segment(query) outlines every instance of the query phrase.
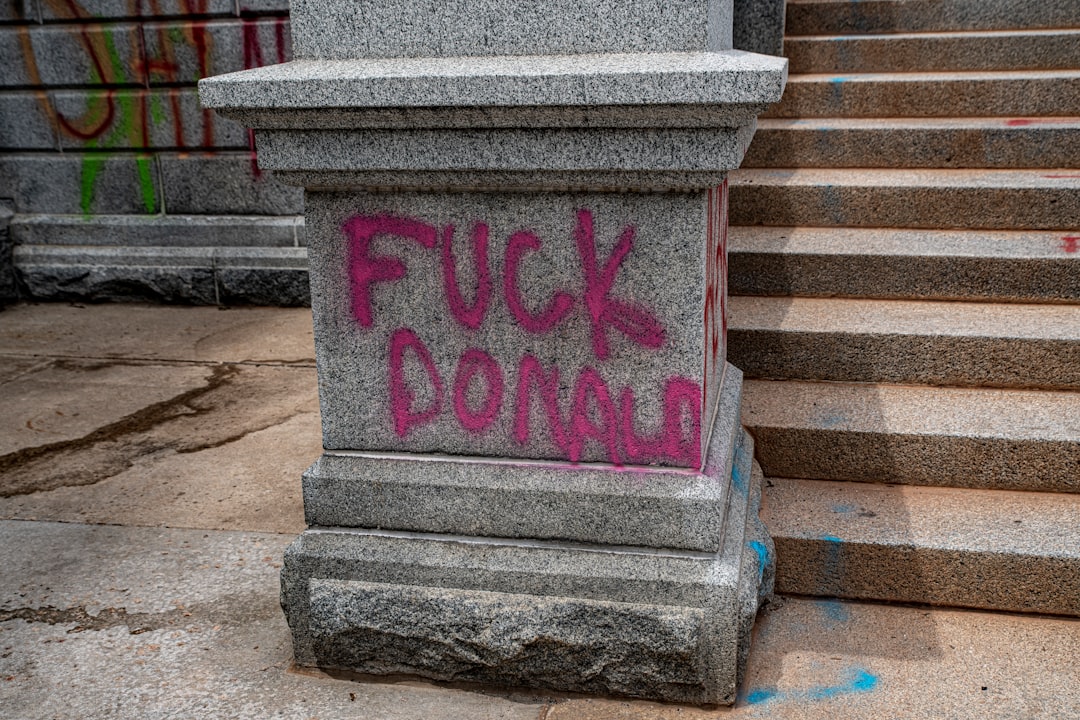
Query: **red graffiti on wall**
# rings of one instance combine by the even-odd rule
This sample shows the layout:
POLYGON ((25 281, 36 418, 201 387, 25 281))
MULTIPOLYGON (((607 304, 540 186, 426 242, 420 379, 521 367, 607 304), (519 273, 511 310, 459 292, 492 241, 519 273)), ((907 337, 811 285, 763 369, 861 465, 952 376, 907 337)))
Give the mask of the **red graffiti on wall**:
MULTIPOLYGON (((558 395, 560 372, 556 366, 546 370, 535 357, 526 353, 517 364, 514 398, 512 436, 520 445, 528 445, 533 436, 529 409, 534 400, 540 400, 547 420, 546 430, 555 446, 574 464, 583 458, 587 441, 599 442, 609 460, 616 465, 666 461, 689 467, 700 467, 702 398, 699 384, 688 378, 676 376, 666 379, 662 399, 663 421, 654 436, 640 436, 634 428, 635 391, 630 387, 620 388, 617 406, 607 382, 596 368, 585 366, 577 374, 568 408, 561 407, 558 395)), ((446 382, 438 370, 428 347, 411 329, 402 327, 391 333, 388 377, 390 406, 395 434, 404 439, 415 429, 437 420, 445 409, 446 382), (426 374, 426 388, 410 384, 405 371, 405 352, 410 350, 426 374), (417 396, 422 390, 432 397, 425 407, 417 405, 417 396)), ((460 356, 454 374, 451 393, 453 414, 462 429, 471 434, 483 433, 496 423, 504 408, 506 373, 495 358, 479 348, 467 348, 460 356), (481 383, 479 403, 471 407, 467 396, 474 381, 481 383)))
MULTIPOLYGON (((646 308, 612 296, 611 289, 621 265, 633 247, 634 228, 628 225, 602 266, 598 264, 592 212, 580 209, 574 234, 584 281, 584 291, 579 299, 565 290, 556 291, 543 312, 533 313, 524 301, 518 271, 527 253, 541 251, 542 240, 530 231, 519 231, 510 236, 504 261, 503 284, 504 296, 512 317, 528 332, 542 335, 551 332, 578 305, 585 307, 591 326, 592 348, 597 359, 604 360, 610 356, 608 332, 611 327, 644 347, 656 349, 663 345, 665 333, 660 323, 646 308)), ((487 254, 488 227, 482 223, 475 224, 473 232, 473 259, 479 284, 473 306, 467 308, 458 290, 452 246, 455 229, 451 224, 442 229, 418 220, 386 214, 357 216, 344 223, 343 230, 350 239, 349 273, 352 280, 352 305, 354 316, 362 327, 370 327, 374 321, 371 296, 373 284, 393 282, 405 276, 406 268, 398 257, 371 255, 371 242, 377 235, 390 235, 412 239, 433 250, 442 234, 442 260, 447 301, 454 318, 466 328, 476 329, 482 321, 490 301, 491 285, 487 254)))
POLYGON ((727 215, 728 187, 726 179, 720 187, 709 191, 707 205, 707 243, 705 304, 704 317, 706 343, 705 378, 711 378, 722 355, 721 351, 725 344, 727 327, 725 282, 727 275, 727 215))
MULTIPOLYGON (((484 349, 470 346, 461 353, 452 376, 443 377, 424 341, 410 327, 399 327, 390 332, 387 376, 390 417, 394 432, 401 438, 451 412, 462 430, 472 435, 487 432, 504 414, 512 418, 511 437, 522 446, 530 443, 539 429, 530 426, 530 408, 539 403, 547 437, 566 458, 575 463, 585 457, 586 444, 597 443, 611 463, 619 464, 664 461, 692 467, 700 466, 702 397, 700 385, 689 377, 671 376, 665 381, 661 396, 662 422, 652 435, 643 435, 635 429, 634 412, 637 399, 633 387, 611 388, 597 367, 587 365, 577 370, 568 401, 560 400, 560 367, 546 367, 532 354, 521 355, 512 374, 484 349), (405 372, 409 357, 417 372, 405 372), (504 407, 507 398, 515 407, 504 407)), ((592 211, 577 210, 573 236, 581 278, 581 290, 557 289, 537 304, 534 289, 524 286, 522 268, 531 254, 543 251, 544 241, 534 232, 520 229, 508 237, 502 265, 502 296, 511 319, 520 330, 531 335, 549 335, 577 311, 587 321, 591 354, 599 364, 611 358, 613 340, 620 335, 632 345, 655 351, 664 345, 666 334, 662 324, 648 308, 620 297, 615 291, 617 275, 633 251, 636 228, 626 225, 606 258, 598 257, 592 211)), ((495 283, 489 256, 489 224, 474 222, 471 231, 471 276, 476 280, 468 301, 460 286, 455 248, 456 227, 450 223, 440 228, 418 219, 385 213, 350 217, 341 227, 349 242, 346 261, 350 284, 352 316, 361 328, 370 329, 377 323, 375 295, 409 274, 401 257, 376 253, 372 244, 380 235, 403 239, 437 252, 449 317, 467 332, 481 328, 493 302, 495 283)))

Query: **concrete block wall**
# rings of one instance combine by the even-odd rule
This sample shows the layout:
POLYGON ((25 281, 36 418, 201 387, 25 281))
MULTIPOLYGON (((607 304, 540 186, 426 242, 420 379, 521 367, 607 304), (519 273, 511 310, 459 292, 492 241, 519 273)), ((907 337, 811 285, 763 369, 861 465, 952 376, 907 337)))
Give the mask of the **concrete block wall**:
POLYGON ((20 295, 28 298, 102 300, 140 299, 182 302, 267 302, 296 305, 307 301, 305 258, 301 225, 302 191, 279 183, 259 169, 249 131, 200 107, 195 85, 203 77, 290 60, 288 0, 0 0, 0 197, 13 211, 9 229, 20 295), (237 273, 258 280, 250 289, 234 282, 237 273), (233 278, 231 290, 224 287, 226 275, 233 278))

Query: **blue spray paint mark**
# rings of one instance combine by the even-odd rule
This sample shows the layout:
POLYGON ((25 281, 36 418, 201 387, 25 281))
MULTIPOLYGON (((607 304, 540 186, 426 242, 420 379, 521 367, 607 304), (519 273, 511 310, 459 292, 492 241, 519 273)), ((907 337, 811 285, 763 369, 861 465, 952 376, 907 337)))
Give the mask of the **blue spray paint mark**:
MULTIPOLYGON (((733 463, 732 476, 732 481, 735 488, 739 493, 745 495, 748 490, 745 474, 742 470, 739 464, 733 463)), ((735 458, 737 463, 738 457, 735 458)))
POLYGON ((837 504, 831 506, 831 510, 836 513, 850 513, 854 511, 855 507, 851 505, 843 504, 837 504))
POLYGON ((861 668, 851 668, 848 672, 851 679, 840 685, 816 687, 810 689, 805 693, 808 700, 824 700, 831 699, 839 695, 868 692, 872 691, 878 683, 878 678, 861 668))
POLYGON ((746 700, 748 704, 756 704, 764 702, 778 695, 777 690, 769 688, 765 689, 759 689, 752 691, 747 695, 746 700))
MULTIPOLYGON (((840 195, 832 185, 825 185, 822 195, 822 200, 828 212, 835 216, 838 212, 842 214, 840 195)), ((847 422, 849 420, 835 412, 833 412, 828 415, 824 416, 818 421, 822 427, 835 427, 840 424, 847 422)))
POLYGON ((835 77, 829 79, 829 105, 834 109, 840 109, 843 104, 843 84, 849 79, 844 77, 835 77))
POLYGON ((847 622, 849 615, 848 609, 841 601, 834 599, 817 601, 816 604, 822 611, 826 618, 826 626, 834 626, 847 622))
POLYGON ((759 562, 758 565, 758 581, 760 584, 764 571, 769 559, 769 548, 763 543, 757 540, 748 542, 748 546, 757 554, 759 562))
POLYGON ((748 494, 749 488, 748 478, 746 473, 743 469, 746 452, 744 443, 740 442, 737 446, 733 455, 732 466, 732 481, 733 485, 738 492, 743 495, 748 494))
POLYGON ((746 697, 746 703, 751 704, 758 704, 769 701, 820 701, 833 699, 843 695, 867 693, 875 690, 879 682, 879 678, 863 668, 857 667, 848 667, 842 674, 842 682, 835 685, 821 686, 816 686, 803 690, 797 690, 781 692, 773 688, 762 688, 751 690, 746 697))
POLYGON ((819 581, 817 595, 837 595, 842 575, 842 547, 843 541, 838 537, 830 535, 824 535, 820 537, 826 544, 825 555, 819 581))

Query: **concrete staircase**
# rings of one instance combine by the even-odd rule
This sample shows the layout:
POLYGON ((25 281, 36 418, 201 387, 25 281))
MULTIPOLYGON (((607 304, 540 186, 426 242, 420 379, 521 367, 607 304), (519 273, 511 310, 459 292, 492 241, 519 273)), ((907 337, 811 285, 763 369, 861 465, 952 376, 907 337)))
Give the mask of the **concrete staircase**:
POLYGON ((743 420, 754 436, 768 481, 766 519, 778 545, 778 592, 1080 616, 1080 4, 1073 0, 788 0, 786 49, 792 71, 785 99, 762 120, 742 170, 731 175, 731 301, 730 360, 748 375, 743 420))

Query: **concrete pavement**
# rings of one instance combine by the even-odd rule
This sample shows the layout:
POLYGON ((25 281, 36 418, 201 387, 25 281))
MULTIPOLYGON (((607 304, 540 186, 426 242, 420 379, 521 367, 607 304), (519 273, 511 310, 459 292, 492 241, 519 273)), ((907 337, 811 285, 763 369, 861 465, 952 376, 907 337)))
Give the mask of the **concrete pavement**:
POLYGON ((0 718, 535 718, 539 720, 679 718, 1080 718, 1080 620, 783 597, 759 622, 744 689, 734 709, 705 709, 634 701, 556 696, 530 691, 437 685, 406 678, 346 678, 293 669, 287 629, 278 606, 277 573, 283 548, 304 526, 298 476, 320 451, 319 424, 309 310, 231 309, 117 305, 20 305, 0 312, 0 594, 0 718))

